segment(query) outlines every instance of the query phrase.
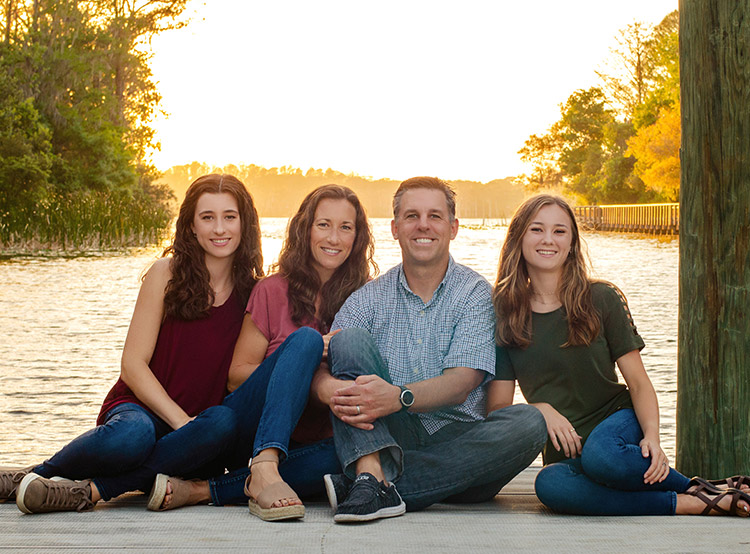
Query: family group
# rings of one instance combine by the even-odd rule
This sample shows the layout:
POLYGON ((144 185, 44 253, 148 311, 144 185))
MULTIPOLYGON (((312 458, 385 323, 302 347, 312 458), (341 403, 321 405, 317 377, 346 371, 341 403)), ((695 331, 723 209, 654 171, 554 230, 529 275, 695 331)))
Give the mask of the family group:
POLYGON ((171 244, 144 275, 124 347, 120 377, 104 400, 96 425, 40 464, 0 471, 0 496, 26 513, 85 511, 131 490, 148 493, 148 510, 161 511, 202 503, 216 506, 247 503, 252 514, 267 521, 303 518, 305 499, 327 496, 337 522, 357 522, 402 515, 438 503, 472 503, 488 501, 542 452, 544 463, 534 485, 541 503, 560 513, 596 515, 749 514, 750 477, 739 475, 718 481, 686 477, 672 468, 660 445, 657 397, 639 355, 643 346, 624 296, 614 284, 590 279, 576 219, 565 199, 550 195, 535 195, 520 206, 509 224, 494 286, 475 271, 454 261, 449 248, 459 229, 454 190, 440 178, 416 177, 401 183, 393 198, 392 236, 401 247, 402 262, 379 276, 373 259, 374 241, 364 208, 352 189, 328 184, 309 193, 289 223, 280 257, 269 276, 263 275, 259 218, 246 186, 230 174, 200 176, 185 193, 171 244), (512 404, 517 381, 528 404, 512 404))

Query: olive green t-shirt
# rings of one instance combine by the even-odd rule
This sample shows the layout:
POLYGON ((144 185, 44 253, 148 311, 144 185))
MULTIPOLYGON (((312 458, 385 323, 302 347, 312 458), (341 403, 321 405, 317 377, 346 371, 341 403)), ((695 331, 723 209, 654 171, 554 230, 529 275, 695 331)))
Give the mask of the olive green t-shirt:
MULTIPOLYGON (((532 343, 526 348, 497 346, 495 380, 517 380, 528 403, 546 402, 567 418, 584 441, 596 426, 615 411, 633 406, 626 385, 619 383, 615 368, 615 360, 629 352, 642 349, 645 345, 634 325, 625 299, 615 287, 607 283, 592 283, 592 300, 602 322, 600 333, 590 345, 561 348, 568 339, 568 327, 563 307, 552 312, 532 314, 532 343)), ((566 459, 563 451, 557 452, 548 439, 543 455, 545 464, 566 459)))

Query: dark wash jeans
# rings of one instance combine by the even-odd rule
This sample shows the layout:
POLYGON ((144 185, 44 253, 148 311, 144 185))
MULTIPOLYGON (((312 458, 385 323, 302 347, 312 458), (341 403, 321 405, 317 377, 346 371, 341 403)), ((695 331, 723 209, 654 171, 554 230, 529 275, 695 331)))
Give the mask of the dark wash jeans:
POLYGON ((302 327, 290 335, 278 349, 262 363, 238 389, 225 398, 223 405, 233 409, 239 418, 237 445, 225 464, 231 471, 226 474, 214 474, 209 483, 213 503, 219 505, 247 502, 243 487, 250 472, 247 466, 249 459, 265 448, 275 447, 281 451, 279 472, 285 481, 301 496, 323 492, 323 475, 340 471, 331 439, 307 445, 290 445, 290 437, 307 403, 312 376, 320 363, 323 349, 322 336, 312 328, 302 327))
MULTIPOLYGON (((324 490, 323 476, 329 473, 333 474, 342 472, 335 450, 333 438, 323 440, 311 444, 299 445, 291 444, 287 457, 280 464, 279 469, 281 476, 288 485, 302 498, 310 497, 322 494, 324 490)), ((214 505, 241 504, 247 502, 248 498, 244 493, 245 480, 251 475, 249 467, 244 467, 208 480, 211 493, 211 500, 214 505)))
POLYGON ((104 500, 135 490, 148 492, 157 473, 189 478, 206 478, 222 474, 225 467, 232 469, 246 466, 250 457, 265 448, 276 447, 282 451, 282 460, 286 457, 290 436, 306 404, 313 373, 318 366, 322 355, 323 343, 320 333, 304 326, 291 334, 274 353, 261 363, 246 381, 224 400, 223 405, 210 407, 180 429, 173 430, 163 421, 140 406, 133 404, 118 405, 108 412, 104 423, 74 440, 34 471, 45 477, 60 476, 73 479, 92 478, 104 500))
POLYGON ((644 436, 633 409, 622 409, 611 415, 594 428, 585 443, 580 457, 547 465, 537 474, 535 489, 540 501, 557 512, 584 515, 674 515, 676 506, 676 495, 687 491, 690 479, 671 468, 666 480, 649 486, 643 482, 643 476, 650 464, 650 458, 643 458, 639 444, 644 436))
POLYGON ((104 423, 78 437, 33 471, 44 477, 60 476, 71 479, 92 478, 104 501, 136 489, 148 493, 158 472, 192 477, 207 476, 221 470, 221 464, 210 464, 228 452, 237 431, 237 417, 231 409, 221 406, 213 406, 200 413, 194 420, 175 430, 141 406, 129 402, 114 407, 106 414, 104 423))
MULTIPOLYGON (((480 502, 490 500, 498 491, 537 457, 546 442, 546 427, 543 416, 537 409, 527 405, 514 405, 491 413, 483 422, 452 422, 430 436, 415 415, 399 412, 375 421, 373 430, 360 430, 333 417, 335 443, 341 465, 349 477, 355 477, 355 462, 364 455, 379 451, 386 479, 394 481, 409 511, 423 509, 437 502, 480 502)), ((329 345, 329 360, 332 376, 351 380, 363 374, 376 374, 390 382, 386 366, 370 334, 362 329, 346 329, 335 335, 329 345)))

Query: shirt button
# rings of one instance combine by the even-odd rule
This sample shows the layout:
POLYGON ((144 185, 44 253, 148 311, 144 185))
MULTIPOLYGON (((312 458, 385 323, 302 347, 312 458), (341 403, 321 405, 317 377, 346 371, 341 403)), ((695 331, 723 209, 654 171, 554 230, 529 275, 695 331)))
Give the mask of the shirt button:
POLYGON ((419 369, 418 368, 414 368, 413 372, 415 375, 419 373, 419 369))
POLYGON ((421 314, 423 317, 424 313, 424 310, 420 310, 419 314, 420 312, 420 316, 421 314))
POLYGON ((418 345, 419 344, 423 344, 421 343, 423 342, 421 338, 417 340, 418 345))

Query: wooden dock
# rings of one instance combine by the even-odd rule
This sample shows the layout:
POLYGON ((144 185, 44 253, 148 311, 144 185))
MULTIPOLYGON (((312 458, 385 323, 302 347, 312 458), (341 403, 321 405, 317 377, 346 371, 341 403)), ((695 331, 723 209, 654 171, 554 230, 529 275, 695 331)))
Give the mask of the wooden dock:
POLYGON ((599 206, 578 206, 573 209, 580 226, 585 229, 605 231, 626 232, 659 235, 679 235, 679 203, 663 203, 657 204, 603 205, 599 206))
POLYGON ((540 504, 533 492, 533 481, 539 466, 524 471, 491 502, 475 505, 438 504, 424 511, 365 524, 349 525, 334 524, 327 502, 306 503, 307 513, 303 521, 266 523, 250 515, 246 506, 227 507, 195 506, 162 513, 147 512, 143 495, 125 496, 95 508, 94 512, 24 515, 12 504, 0 504, 0 551, 19 552, 123 552, 306 552, 351 554, 363 552, 406 553, 439 552, 604 553, 629 552, 668 553, 683 552, 750 552, 750 519, 734 517, 663 516, 659 517, 585 517, 554 514, 540 504))

